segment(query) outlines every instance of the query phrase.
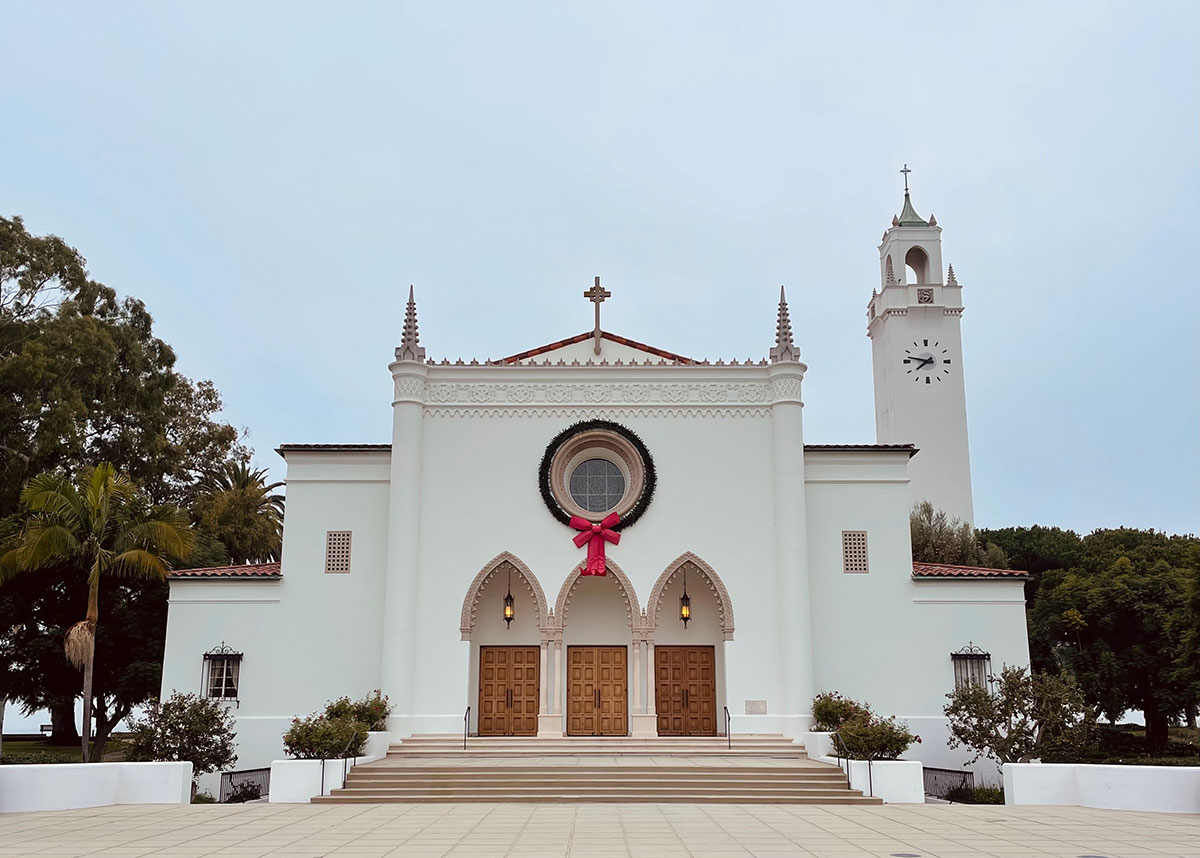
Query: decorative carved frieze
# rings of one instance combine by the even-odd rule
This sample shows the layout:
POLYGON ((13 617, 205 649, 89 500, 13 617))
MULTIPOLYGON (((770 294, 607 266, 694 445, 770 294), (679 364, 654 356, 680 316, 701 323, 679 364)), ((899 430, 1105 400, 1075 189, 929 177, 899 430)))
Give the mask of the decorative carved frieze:
POLYGON ((435 407, 426 409, 425 414, 430 417, 473 418, 483 417, 522 418, 536 417, 579 420, 590 419, 604 419, 617 420, 633 418, 754 418, 770 416, 770 409, 765 407, 707 407, 695 406, 673 407, 615 407, 607 408, 569 407, 522 407, 516 408, 499 406, 481 407, 465 407, 435 407))
MULTIPOLYGON (((607 404, 618 405, 665 404, 690 405, 721 404, 727 405, 768 403, 772 401, 772 386, 766 382, 650 383, 605 382, 569 382, 557 383, 535 382, 426 382, 419 397, 429 405, 470 405, 607 404)), ((417 379, 397 379, 397 396, 402 382, 411 382, 417 379)))
POLYGON ((394 378, 394 401, 422 401, 426 385, 425 379, 418 376, 402 376, 394 378))

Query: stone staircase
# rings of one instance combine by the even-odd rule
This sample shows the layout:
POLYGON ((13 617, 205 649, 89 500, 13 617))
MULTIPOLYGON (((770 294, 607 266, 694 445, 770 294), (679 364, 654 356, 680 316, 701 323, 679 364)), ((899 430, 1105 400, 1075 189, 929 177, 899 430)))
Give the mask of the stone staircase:
POLYGON ((633 739, 628 737, 543 739, 515 737, 471 737, 464 753, 461 735, 417 735, 392 746, 386 759, 354 767, 343 788, 313 799, 313 803, 458 802, 616 802, 785 804, 881 804, 880 800, 847 788, 844 773, 834 766, 808 759, 803 747, 780 735, 734 735, 731 749, 723 737, 633 739))

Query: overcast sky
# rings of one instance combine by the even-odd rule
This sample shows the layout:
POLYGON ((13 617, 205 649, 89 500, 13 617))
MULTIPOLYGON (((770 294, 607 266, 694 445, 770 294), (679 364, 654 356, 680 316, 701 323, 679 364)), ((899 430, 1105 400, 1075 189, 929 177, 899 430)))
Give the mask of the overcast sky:
POLYGON ((944 252, 964 287, 963 333, 976 516, 978 525, 1139 526, 1194 533, 1200 515, 1197 312, 1200 218, 1200 7, 1195 2, 726 4, 382 3, 35 4, 4 2, 0 44, 7 79, 0 100, 0 213, 23 215, 32 232, 60 234, 87 256, 92 276, 145 301, 188 376, 213 379, 225 398, 227 419, 247 429, 259 463, 284 476, 274 448, 283 443, 390 441, 390 357, 399 339, 408 284, 416 284, 423 342, 432 357, 498 357, 591 329, 591 306, 580 295, 598 273, 614 296, 604 307, 605 329, 699 358, 764 357, 772 344, 779 284, 787 284, 797 340, 806 362, 806 437, 815 443, 875 440, 866 302, 878 281, 877 242, 902 202, 901 164, 910 164, 915 208, 943 226, 944 252))

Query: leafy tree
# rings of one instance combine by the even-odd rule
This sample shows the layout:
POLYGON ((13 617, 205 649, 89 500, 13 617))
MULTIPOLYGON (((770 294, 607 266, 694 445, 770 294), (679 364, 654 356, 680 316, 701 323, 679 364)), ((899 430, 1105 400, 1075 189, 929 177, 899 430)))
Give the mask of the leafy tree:
POLYGON ((964 746, 975 752, 972 763, 985 756, 1000 764, 1026 761, 1040 756, 1049 749, 1085 744, 1094 719, 1085 705, 1082 693, 1070 675, 1029 674, 1024 668, 1005 666, 998 677, 989 677, 990 688, 973 683, 964 684, 948 695, 949 702, 944 709, 951 733, 948 745, 952 748, 964 746))
POLYGON ((77 485, 61 474, 49 473, 33 478, 22 492, 21 501, 28 514, 17 537, 9 543, 0 558, 0 582, 22 572, 63 564, 86 580, 88 596, 86 618, 66 631, 64 647, 68 661, 84 670, 83 689, 82 756, 85 763, 89 760, 88 740, 92 718, 92 698, 101 577, 110 575, 165 579, 171 561, 189 554, 194 540, 184 513, 179 508, 150 505, 126 476, 117 473, 107 461, 81 474, 77 485))
MULTIPOLYGON (((216 417, 221 408, 220 396, 210 381, 193 382, 174 370, 175 352, 153 333, 153 320, 140 300, 119 298, 114 290, 90 278, 83 256, 59 237, 31 235, 20 218, 0 218, 0 520, 19 511, 21 487, 34 475, 60 469, 72 474, 97 461, 107 461, 137 482, 154 502, 192 508, 200 475, 227 460, 244 459, 250 452, 238 442, 239 431, 216 417)), ((41 583, 54 575, 42 569, 35 586, 15 585, 0 602, 0 651, 21 652, 22 660, 0 660, 0 687, 26 707, 50 709, 54 743, 78 742, 73 722, 78 683, 71 679, 69 692, 63 692, 62 678, 73 675, 62 654, 62 639, 40 641, 60 635, 85 609, 75 609, 59 584, 54 584, 59 599, 47 598, 41 583)), ((227 562, 228 554, 215 538, 201 540, 193 567, 227 562)), ((111 655, 131 670, 142 661, 143 648, 111 655)))
POLYGON ((910 524, 913 560, 917 562, 937 563, 994 568, 1008 568, 1008 560, 1003 551, 995 544, 982 541, 970 524, 949 516, 945 511, 936 510, 928 500, 915 504, 910 514, 910 524))
POLYGON ((284 484, 280 482, 267 483, 267 469, 252 469, 247 461, 226 463, 201 481, 195 508, 198 527, 225 546, 233 563, 260 562, 278 559, 281 550, 284 497, 272 492, 284 484))
MULTIPOLYGON (((1007 554, 1012 568, 1024 570, 1030 574, 1025 586, 1027 611, 1032 613, 1043 578, 1048 572, 1073 568, 1081 563, 1084 553, 1083 539, 1074 531, 1036 525, 1031 527, 1017 527, 978 531, 980 539, 996 543, 1007 554)), ((1059 666, 1053 655, 1054 641, 1034 633, 1032 620, 1030 626, 1030 647, 1031 667, 1038 672, 1058 672, 1059 666)))
POLYGON ((125 758, 131 761, 190 761, 193 765, 193 795, 199 775, 232 768, 236 762, 234 720, 228 708, 219 701, 206 699, 194 694, 174 692, 166 701, 150 703, 143 718, 131 722, 131 743, 125 758))
POLYGON ((1079 565, 1069 570, 1046 572, 1031 617, 1031 635, 1052 642, 1054 659, 1075 675, 1087 700, 1113 721, 1128 709, 1139 709, 1145 714, 1147 743, 1150 754, 1161 755, 1166 748, 1168 723, 1196 705, 1197 690, 1180 669, 1191 624, 1186 601, 1190 579, 1194 577, 1200 543, 1193 537, 1170 536, 1150 530, 1117 529, 1096 531, 1083 539, 1084 553, 1079 565))

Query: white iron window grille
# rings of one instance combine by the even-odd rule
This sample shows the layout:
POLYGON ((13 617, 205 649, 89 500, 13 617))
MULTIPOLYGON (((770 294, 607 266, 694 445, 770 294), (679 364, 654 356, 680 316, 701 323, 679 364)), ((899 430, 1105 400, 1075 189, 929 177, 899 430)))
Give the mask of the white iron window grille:
POLYGON ((867 531, 842 531, 843 569, 845 573, 869 573, 867 545, 867 531))
POLYGON ((351 531, 328 531, 327 535, 325 573, 349 573, 351 560, 351 531))
POLYGON ((207 698, 239 702, 239 692, 240 664, 243 658, 243 654, 232 649, 223 643, 204 654, 204 693, 207 698))
POLYGON ((986 687, 992 672, 991 667, 990 654, 974 644, 970 641, 967 646, 960 650, 950 654, 954 671, 955 689, 961 688, 971 684, 986 687))

